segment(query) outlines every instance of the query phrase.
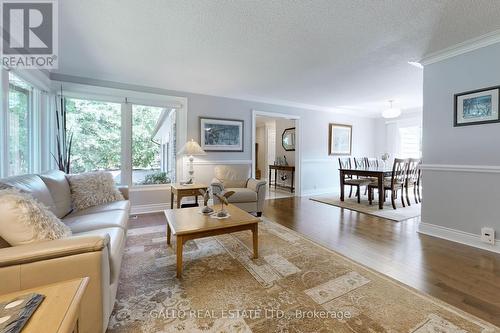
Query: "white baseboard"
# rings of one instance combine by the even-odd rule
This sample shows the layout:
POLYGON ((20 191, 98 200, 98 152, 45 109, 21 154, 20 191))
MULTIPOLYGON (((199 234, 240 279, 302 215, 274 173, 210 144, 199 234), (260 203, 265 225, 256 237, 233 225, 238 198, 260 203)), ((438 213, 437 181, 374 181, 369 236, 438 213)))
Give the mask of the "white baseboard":
POLYGON ((131 215, 137 215, 164 211, 165 209, 169 209, 171 204, 167 203, 162 203, 160 204, 154 204, 140 205, 136 205, 131 207, 131 215))
POLYGON ((469 233, 432 224, 421 222, 419 223, 418 230, 419 233, 436 237, 459 243, 470 246, 490 251, 497 253, 500 253, 500 240, 496 240, 495 245, 490 245, 486 243, 482 242, 479 235, 469 233))
POLYGON ((338 194, 340 190, 339 189, 338 187, 329 187, 327 188, 323 188, 311 189, 303 190, 300 196, 313 196, 327 194, 338 194))

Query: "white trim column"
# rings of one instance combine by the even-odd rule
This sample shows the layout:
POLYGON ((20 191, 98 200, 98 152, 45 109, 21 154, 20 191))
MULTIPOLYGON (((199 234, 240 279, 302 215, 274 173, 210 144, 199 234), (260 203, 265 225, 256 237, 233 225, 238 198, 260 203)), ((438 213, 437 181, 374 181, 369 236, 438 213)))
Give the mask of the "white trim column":
POLYGON ((1 67, 0 72, 0 177, 7 177, 9 164, 8 163, 8 119, 9 103, 8 105, 9 97, 8 99, 9 91, 9 72, 1 67))
POLYGON ((132 143, 132 103, 126 101, 121 104, 121 117, 122 115, 121 124, 122 128, 121 133, 121 168, 120 183, 123 185, 128 185, 130 188, 132 184, 132 149, 131 151, 132 143))

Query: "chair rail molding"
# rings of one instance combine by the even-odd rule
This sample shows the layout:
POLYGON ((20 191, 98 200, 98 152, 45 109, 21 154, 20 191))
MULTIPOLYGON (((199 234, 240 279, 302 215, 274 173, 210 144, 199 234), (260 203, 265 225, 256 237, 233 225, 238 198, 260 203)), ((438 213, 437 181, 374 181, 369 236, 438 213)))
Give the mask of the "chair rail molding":
POLYGON ((252 160, 196 160, 196 158, 193 162, 194 165, 244 165, 250 165, 252 164, 252 160))
POLYGON ((433 53, 424 56, 419 62, 421 64, 425 66, 434 63, 438 62, 463 54, 500 42, 500 30, 496 30, 489 33, 466 41, 433 53))
POLYGON ((319 163, 317 164, 324 163, 336 163, 337 161, 336 159, 330 158, 318 158, 314 159, 315 158, 311 159, 303 159, 302 162, 305 163, 310 164, 319 163))
POLYGON ((420 222, 418 228, 418 233, 440 238, 459 243, 470 246, 497 253, 500 253, 500 240, 496 239, 495 244, 496 245, 492 245, 482 242, 480 235, 478 235, 461 231, 423 222, 420 222))
POLYGON ((474 165, 462 165, 440 164, 422 164, 421 167, 422 170, 452 172, 460 172, 483 173, 500 173, 500 166, 496 166, 474 165))

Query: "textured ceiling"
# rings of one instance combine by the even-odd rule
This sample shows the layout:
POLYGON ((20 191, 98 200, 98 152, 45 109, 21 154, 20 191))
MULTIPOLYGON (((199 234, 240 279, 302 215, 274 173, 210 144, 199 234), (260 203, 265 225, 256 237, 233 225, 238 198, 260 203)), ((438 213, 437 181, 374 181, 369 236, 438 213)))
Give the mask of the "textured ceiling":
POLYGON ((175 1, 157 0, 64 0, 60 3, 60 64, 59 73, 214 95, 282 103, 296 103, 324 108, 345 108, 356 114, 378 113, 392 98, 400 108, 414 108, 422 105, 422 70, 407 64, 408 60, 418 60, 428 54, 500 28, 500 0, 345 0, 309 1, 303 0, 257 1, 235 0, 200 1, 184 0, 175 1))

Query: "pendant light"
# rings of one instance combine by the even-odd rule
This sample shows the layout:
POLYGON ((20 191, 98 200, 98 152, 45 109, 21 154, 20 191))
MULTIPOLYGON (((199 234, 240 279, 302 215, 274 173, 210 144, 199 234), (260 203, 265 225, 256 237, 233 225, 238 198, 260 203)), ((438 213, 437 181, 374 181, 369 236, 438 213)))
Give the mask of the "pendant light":
POLYGON ((389 100, 390 106, 390 108, 386 109, 382 112, 382 117, 387 119, 399 117, 401 114, 401 109, 397 108, 393 108, 393 100, 389 100))

